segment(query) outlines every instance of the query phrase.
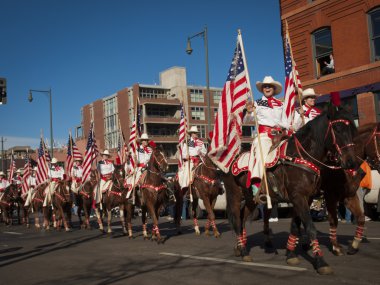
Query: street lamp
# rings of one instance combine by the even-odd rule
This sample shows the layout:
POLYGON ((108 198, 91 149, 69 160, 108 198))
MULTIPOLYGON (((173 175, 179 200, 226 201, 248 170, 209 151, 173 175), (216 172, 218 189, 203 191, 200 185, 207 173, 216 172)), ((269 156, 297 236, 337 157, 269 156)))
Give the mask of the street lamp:
POLYGON ((28 98, 29 102, 32 102, 33 100, 32 92, 36 92, 48 94, 49 98, 50 108, 50 150, 51 160, 53 157, 53 132, 52 113, 52 99, 51 88, 48 90, 36 90, 30 89, 28 98))
POLYGON ((209 73, 208 52, 208 45, 207 30, 207 26, 205 26, 204 30, 192 36, 188 37, 187 41, 187 45, 186 52, 190 56, 193 50, 191 47, 191 39, 198 36, 203 36, 205 49, 205 53, 206 73, 206 78, 207 98, 208 118, 208 132, 212 131, 211 130, 211 111, 210 104, 211 106, 210 100, 210 96, 209 77, 209 73))

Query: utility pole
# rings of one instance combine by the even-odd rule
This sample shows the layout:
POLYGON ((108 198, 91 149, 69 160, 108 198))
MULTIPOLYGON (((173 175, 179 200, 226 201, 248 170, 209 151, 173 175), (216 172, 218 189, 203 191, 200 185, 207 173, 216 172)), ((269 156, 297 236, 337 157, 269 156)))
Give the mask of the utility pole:
POLYGON ((4 171, 5 167, 4 169, 4 142, 7 140, 3 138, 5 137, 1 137, 1 171, 4 171))

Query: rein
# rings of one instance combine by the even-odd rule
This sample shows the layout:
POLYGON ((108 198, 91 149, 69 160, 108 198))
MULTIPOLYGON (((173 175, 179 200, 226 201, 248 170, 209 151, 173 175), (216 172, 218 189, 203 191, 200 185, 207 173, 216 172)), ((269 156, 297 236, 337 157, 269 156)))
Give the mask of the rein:
POLYGON ((380 163, 380 155, 378 150, 377 141, 377 136, 379 136, 380 134, 380 132, 377 132, 377 125, 376 125, 372 133, 372 134, 365 145, 366 146, 371 143, 372 139, 374 144, 374 145, 377 158, 380 163))

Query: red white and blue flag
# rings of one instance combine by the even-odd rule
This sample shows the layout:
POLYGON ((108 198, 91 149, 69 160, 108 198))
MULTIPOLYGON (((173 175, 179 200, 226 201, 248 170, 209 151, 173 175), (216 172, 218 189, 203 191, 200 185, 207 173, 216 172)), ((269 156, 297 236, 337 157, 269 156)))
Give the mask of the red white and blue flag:
POLYGON ((284 105, 284 109, 282 115, 282 121, 285 126, 289 126, 293 125, 294 114, 295 108, 295 102, 297 95, 297 89, 302 93, 302 86, 298 74, 294 60, 292 59, 291 52, 290 40, 288 32, 286 32, 285 42, 286 46, 285 55, 285 86, 284 105))
POLYGON ((181 115, 180 119, 179 136, 179 156, 178 167, 181 168, 183 164, 182 151, 182 147, 183 147, 186 136, 187 128, 187 122, 185 114, 184 106, 181 103, 181 115))
POLYGON ((49 169, 46 156, 45 144, 42 137, 41 137, 40 141, 40 145, 38 151, 38 156, 36 178, 37 185, 44 182, 48 179, 48 173, 49 169))
POLYGON ((8 180, 11 184, 12 182, 13 176, 16 170, 16 166, 14 158, 13 149, 12 151, 10 164, 9 175, 8 180))
POLYGON ((130 133, 129 144, 128 142, 130 153, 131 153, 130 158, 131 171, 134 171, 137 165, 137 150, 138 152, 137 138, 141 136, 140 115, 140 111, 141 113, 139 101, 137 98, 136 104, 136 108, 135 119, 132 125, 132 127, 130 133))
POLYGON ((240 151, 241 143, 240 139, 242 130, 243 111, 245 107, 249 94, 249 88, 247 78, 246 66, 242 48, 242 38, 239 33, 237 40, 237 43, 232 62, 222 94, 215 120, 213 135, 210 146, 209 156, 212 160, 220 169, 226 173, 228 172, 234 158, 240 151))
POLYGON ((28 152, 27 151, 27 155, 26 155, 24 168, 22 180, 22 194, 26 194, 28 191, 29 187, 28 182, 29 178, 31 175, 31 169, 30 160, 28 152))
POLYGON ((74 162, 77 159, 82 159, 82 156, 73 139, 70 133, 69 136, 67 148, 66 167, 66 172, 68 176, 71 176, 71 174, 74 162))
POLYGON ((94 133, 93 128, 93 123, 91 123, 90 128, 87 144, 86 148, 84 161, 83 164, 83 171, 82 182, 85 182, 89 176, 89 175, 91 171, 93 161, 95 160, 99 153, 97 147, 94 133))

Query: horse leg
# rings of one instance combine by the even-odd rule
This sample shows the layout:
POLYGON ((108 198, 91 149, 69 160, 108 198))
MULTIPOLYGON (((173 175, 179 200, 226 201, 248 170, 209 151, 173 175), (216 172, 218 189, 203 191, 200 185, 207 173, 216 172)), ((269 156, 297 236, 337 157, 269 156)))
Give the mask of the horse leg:
POLYGON ((216 200, 215 198, 213 202, 212 205, 207 197, 205 197, 204 201, 203 199, 204 205, 208 214, 208 220, 206 224, 205 230, 205 234, 208 236, 209 236, 209 230, 207 226, 208 222, 212 226, 215 239, 220 237, 220 234, 216 226, 215 219, 215 215, 213 209, 213 208, 215 204, 216 200))
POLYGON ((142 223, 143 233, 144 239, 149 239, 147 231, 147 221, 146 223, 147 217, 146 218, 147 211, 146 207, 145 205, 141 207, 142 213, 142 223))
POLYGON ((158 225, 158 211, 156 211, 153 204, 148 204, 147 207, 151 216, 153 225, 152 230, 152 234, 151 239, 153 240, 157 240, 157 244, 161 242, 161 238, 158 225))
POLYGON ((269 249, 273 249, 273 244, 271 239, 272 231, 269 224, 269 218, 271 214, 271 209, 268 209, 267 205, 264 206, 263 215, 263 225, 264 241, 265 247, 269 249))
POLYGON ((347 253, 347 254, 352 255, 357 253, 360 243, 361 243, 364 231, 365 220, 365 216, 362 210, 361 209, 359 199, 357 195, 355 195, 355 196, 347 198, 345 201, 347 206, 354 216, 356 221, 357 221, 357 225, 355 234, 354 239, 352 243, 349 247, 347 253))
POLYGON ((43 227, 47 230, 51 229, 50 228, 49 213, 49 206, 46 206, 42 208, 43 216, 44 220, 43 227))
POLYGON ((192 208, 192 212, 194 227, 195 233, 196 235, 200 235, 200 231, 198 221, 196 212, 198 205, 198 203, 199 199, 194 196, 193 197, 192 208))
POLYGON ((107 233, 110 234, 112 233, 111 223, 112 221, 112 209, 110 209, 112 208, 108 209, 108 206, 106 210, 107 212, 107 233))
POLYGON ((97 217, 97 221, 99 225, 99 230, 104 233, 104 230, 102 218, 99 207, 99 204, 98 204, 95 209, 96 217, 97 217))
POLYGON ((177 189, 177 191, 175 193, 176 198, 175 209, 175 214, 174 221, 176 226, 177 234, 182 234, 180 227, 181 227, 181 217, 183 206, 183 202, 184 190, 182 189, 177 189))
MULTIPOLYGON (((300 261, 295 251, 297 245, 299 241, 299 236, 298 238, 299 230, 298 226, 300 223, 300 218, 296 216, 292 218, 291 223, 290 233, 288 239, 286 249, 286 260, 287 264, 294 266, 299 264, 301 262, 300 261)), ((270 217, 266 217, 267 219, 270 217)))
POLYGON ((34 219, 35 227, 38 229, 40 229, 40 219, 38 209, 38 207, 33 205, 32 203, 31 207, 33 207, 34 211, 34 219))
POLYGON ((84 212, 85 218, 85 226, 87 229, 91 229, 90 221, 91 207, 92 204, 91 199, 89 205, 88 203, 87 205, 85 200, 82 200, 82 206, 81 206, 84 212))
POLYGON ((332 246, 332 250, 333 254, 337 256, 341 256, 344 255, 344 251, 342 247, 338 242, 337 237, 337 229, 338 223, 337 210, 337 206, 338 202, 330 196, 326 196, 326 206, 328 213, 328 217, 330 228, 330 242, 332 246))
POLYGON ((301 196, 298 196, 291 200, 293 205, 294 205, 296 213, 299 213, 299 216, 303 224, 304 224, 307 235, 311 243, 314 260, 314 266, 318 273, 322 275, 330 274, 334 273, 332 269, 325 261, 323 257, 323 253, 320 247, 319 242, 317 238, 317 231, 312 220, 307 199, 301 196))
MULTIPOLYGON (((70 230, 68 221, 70 220, 70 216, 67 211, 68 219, 66 219, 65 214, 64 207, 62 204, 59 209, 59 212, 61 216, 61 219, 63 222, 65 229, 66 232, 69 232, 70 230)), ((69 209, 70 211, 71 213, 71 209, 69 209)))
POLYGON ((134 211, 134 207, 131 203, 127 203, 126 208, 126 216, 128 231, 128 235, 129 239, 133 238, 132 225, 132 218, 134 211))
POLYGON ((126 235, 127 233, 125 218, 124 209, 124 205, 120 205, 119 207, 120 211, 120 219, 122 224, 123 234, 126 235))

